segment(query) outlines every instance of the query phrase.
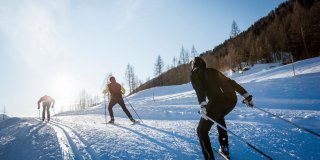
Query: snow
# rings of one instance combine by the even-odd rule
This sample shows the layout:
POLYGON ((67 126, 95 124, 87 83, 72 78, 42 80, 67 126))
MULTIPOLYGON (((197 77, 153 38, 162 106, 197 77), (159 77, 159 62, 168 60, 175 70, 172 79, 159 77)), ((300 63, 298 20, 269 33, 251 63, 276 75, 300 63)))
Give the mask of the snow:
MULTIPOLYGON (((143 120, 133 126, 126 116, 118 105, 114 106, 115 125, 105 124, 105 103, 88 109, 79 111, 65 112, 53 117, 51 122, 41 122, 36 118, 28 117, 10 118, 0 122, 0 159, 128 159, 203 159, 201 149, 195 131, 199 118, 197 111, 199 107, 195 93, 190 83, 181 85, 152 88, 135 94, 125 99, 128 108, 134 117, 138 119, 131 107, 132 105, 143 120)), ((229 76, 243 85, 253 96, 256 107, 261 108, 315 132, 320 133, 320 72, 320 58, 314 58, 295 63, 296 74, 293 78, 292 64, 282 66, 278 64, 264 64, 256 65, 242 74, 235 73, 229 76)), ((230 114, 226 116, 227 128, 238 136, 229 135, 231 155, 231 159, 263 159, 263 156, 252 149, 239 139, 240 137, 256 147, 274 159, 320 159, 320 138, 279 119, 257 109, 245 107, 241 102, 242 98, 238 95, 238 104, 230 114)), ((216 128, 212 127, 210 134, 212 145, 216 151, 219 147, 216 128)), ((216 152, 215 153, 216 158, 221 159, 216 152)))

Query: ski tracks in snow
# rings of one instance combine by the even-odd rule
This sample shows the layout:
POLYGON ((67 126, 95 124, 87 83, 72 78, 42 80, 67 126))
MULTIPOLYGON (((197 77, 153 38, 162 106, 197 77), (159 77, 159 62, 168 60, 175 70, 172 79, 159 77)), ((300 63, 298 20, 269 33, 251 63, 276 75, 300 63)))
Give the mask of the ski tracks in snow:
POLYGON ((56 121, 51 121, 49 124, 55 131, 59 142, 62 153, 63 159, 66 160, 94 160, 99 159, 98 155, 96 153, 90 146, 86 140, 82 138, 79 134, 70 127, 66 125, 56 121))

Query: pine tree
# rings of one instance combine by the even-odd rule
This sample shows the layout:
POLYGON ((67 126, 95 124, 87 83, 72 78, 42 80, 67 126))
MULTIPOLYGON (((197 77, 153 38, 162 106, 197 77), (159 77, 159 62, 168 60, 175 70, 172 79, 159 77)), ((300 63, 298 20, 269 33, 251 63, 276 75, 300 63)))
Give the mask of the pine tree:
POLYGON ((160 55, 159 54, 156 60, 156 62, 154 68, 154 75, 157 76, 161 74, 163 70, 164 66, 164 63, 160 55))
POLYGON ((197 50, 195 48, 193 44, 191 51, 191 57, 192 59, 198 56, 197 50))
POLYGON ((239 36, 240 30, 236 22, 233 20, 231 27, 230 38, 233 38, 237 36, 238 34, 239 36))

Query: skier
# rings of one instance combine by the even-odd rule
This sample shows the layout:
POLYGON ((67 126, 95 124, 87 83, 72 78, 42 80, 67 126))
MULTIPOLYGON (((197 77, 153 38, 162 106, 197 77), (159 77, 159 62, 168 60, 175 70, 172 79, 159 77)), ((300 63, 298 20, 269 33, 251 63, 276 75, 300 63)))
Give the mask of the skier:
MULTIPOLYGON (((197 135, 198 135, 203 154, 205 159, 214 159, 213 153, 210 140, 208 134, 214 122, 209 121, 205 116, 207 116, 211 118, 226 128, 226 125, 224 117, 235 107, 237 100, 236 92, 240 93, 245 99, 244 100, 249 107, 253 107, 252 96, 248 94, 246 90, 241 86, 233 80, 230 79, 217 70, 212 68, 206 68, 206 64, 204 60, 199 57, 195 57, 192 62, 191 81, 193 87, 196 93, 200 106, 200 110, 201 118, 198 125, 197 130, 197 135), (208 103, 206 102, 206 98, 208 98, 208 103)), ((227 131, 218 126, 219 140, 220 145, 219 152, 229 158, 229 148, 227 131)))
POLYGON ((110 94, 110 101, 108 107, 109 114, 111 118, 111 120, 107 123, 114 123, 114 119, 113 110, 112 111, 113 106, 117 103, 121 106, 122 110, 123 110, 130 120, 130 121, 134 123, 136 122, 132 117, 132 116, 126 107, 123 99, 122 94, 125 94, 125 89, 118 83, 116 81, 115 76, 114 78, 113 76, 109 78, 110 82, 106 87, 104 91, 103 91, 105 94, 109 92, 110 94))
POLYGON ((38 104, 38 109, 40 109, 40 103, 42 103, 43 108, 42 117, 42 121, 46 120, 45 119, 45 111, 47 111, 47 120, 50 121, 50 107, 52 107, 53 109, 55 102, 55 101, 52 97, 45 95, 39 99, 38 104))

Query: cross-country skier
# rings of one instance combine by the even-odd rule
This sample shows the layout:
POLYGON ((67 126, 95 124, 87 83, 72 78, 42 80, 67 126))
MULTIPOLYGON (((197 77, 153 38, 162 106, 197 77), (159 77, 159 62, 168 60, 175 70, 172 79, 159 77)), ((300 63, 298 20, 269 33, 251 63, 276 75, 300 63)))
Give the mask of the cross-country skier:
POLYGON ((104 93, 110 93, 110 101, 108 107, 109 114, 111 118, 111 120, 107 123, 114 123, 114 117, 112 108, 117 102, 121 107, 130 120, 131 121, 134 123, 136 122, 132 117, 132 116, 126 107, 126 106, 123 99, 122 94, 125 94, 125 89, 118 83, 116 81, 115 76, 114 78, 113 76, 109 78, 110 82, 106 87, 104 91, 104 93))
POLYGON ((45 119, 45 111, 47 111, 47 120, 50 121, 50 107, 52 107, 53 109, 55 102, 55 101, 52 97, 45 95, 39 99, 38 104, 38 109, 40 109, 40 103, 42 103, 43 110, 42 115, 42 121, 46 120, 45 119))
MULTIPOLYGON (((237 100, 236 92, 240 93, 245 99, 244 101, 249 105, 247 106, 253 107, 252 96, 248 94, 246 90, 241 86, 233 80, 230 79, 215 69, 211 68, 206 68, 206 64, 204 60, 199 57, 195 57, 192 62, 191 81, 193 87, 195 91, 201 108, 200 109, 201 118, 198 125, 197 130, 197 135, 198 135, 204 158, 209 160, 214 159, 214 155, 212 150, 211 143, 209 138, 208 133, 213 124, 210 120, 203 118, 206 116, 210 117, 218 123, 225 127, 226 125, 224 117, 235 107, 237 100), (208 103, 206 100, 207 97, 208 103)), ((227 131, 218 126, 219 140, 220 145, 219 152, 223 154, 227 157, 229 157, 229 148, 227 131)))

